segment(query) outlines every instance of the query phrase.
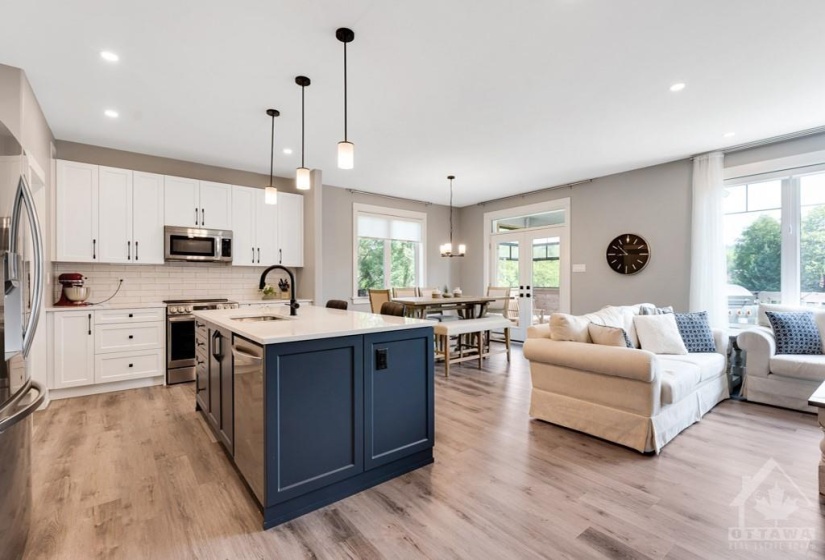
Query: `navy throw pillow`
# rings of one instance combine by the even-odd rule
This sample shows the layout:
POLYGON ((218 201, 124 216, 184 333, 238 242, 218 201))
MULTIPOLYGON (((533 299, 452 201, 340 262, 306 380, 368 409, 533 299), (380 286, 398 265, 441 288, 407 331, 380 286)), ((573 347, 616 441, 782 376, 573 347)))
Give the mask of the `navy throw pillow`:
POLYGON ((776 346, 776 354, 822 354, 822 344, 820 334, 812 312, 766 312, 775 336, 776 346))
POLYGON ((712 330, 709 325, 706 311, 694 313, 678 313, 674 314, 679 332, 684 343, 689 353, 703 353, 716 352, 716 347, 712 330))

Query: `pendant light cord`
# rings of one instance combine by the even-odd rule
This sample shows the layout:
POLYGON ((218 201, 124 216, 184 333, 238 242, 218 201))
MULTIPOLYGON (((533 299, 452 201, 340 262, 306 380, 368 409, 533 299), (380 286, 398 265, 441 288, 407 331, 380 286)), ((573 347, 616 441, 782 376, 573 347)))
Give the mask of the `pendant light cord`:
POLYGON ((345 41, 344 46, 344 141, 347 142, 347 130, 348 114, 347 87, 347 44, 345 41))
POLYGON ((301 85, 302 104, 301 102, 302 108, 302 136, 301 153, 302 157, 301 162, 301 167, 303 168, 305 167, 304 162, 305 140, 305 112, 304 108, 305 104, 305 100, 304 96, 305 92, 305 86, 301 85))
POLYGON ((453 230, 453 181, 454 180, 450 179, 450 214, 449 219, 450 217, 450 240, 451 250, 452 252, 453 230))
POLYGON ((270 170, 270 180, 269 185, 273 187, 273 176, 274 154, 274 122, 275 116, 274 118, 274 114, 271 119, 272 123, 271 126, 271 147, 270 170))

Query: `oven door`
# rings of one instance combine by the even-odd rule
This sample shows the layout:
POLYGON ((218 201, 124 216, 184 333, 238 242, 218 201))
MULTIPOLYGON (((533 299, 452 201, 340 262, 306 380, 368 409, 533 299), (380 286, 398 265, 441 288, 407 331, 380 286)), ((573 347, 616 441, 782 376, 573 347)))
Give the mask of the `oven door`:
POLYGON ((196 345, 195 334, 195 320, 193 316, 189 315, 167 317, 167 369, 173 369, 187 367, 194 368, 195 364, 196 345))

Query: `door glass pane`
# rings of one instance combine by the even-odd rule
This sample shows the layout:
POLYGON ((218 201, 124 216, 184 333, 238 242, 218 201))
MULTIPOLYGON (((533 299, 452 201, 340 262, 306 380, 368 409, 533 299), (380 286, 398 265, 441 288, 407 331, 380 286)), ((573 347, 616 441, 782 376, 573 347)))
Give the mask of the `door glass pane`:
POLYGON ((366 297, 369 289, 383 289, 385 284, 384 279, 384 240, 380 239, 364 238, 358 238, 358 296, 366 297))
POLYGON ((519 266, 518 241, 506 241, 504 242, 497 242, 496 253, 498 256, 495 286, 517 288, 519 285, 519 266))
POLYGON ((560 238, 556 237, 532 239, 532 276, 531 281, 533 296, 533 302, 532 324, 546 322, 550 314, 559 311, 560 251, 560 238))
POLYGON ((728 278, 727 297, 729 320, 733 323, 756 323, 756 301, 771 302, 781 302, 781 204, 782 182, 777 180, 739 186, 726 189, 726 199, 734 198, 731 202, 725 201, 724 240, 726 249, 728 278), (745 207, 741 205, 742 187, 745 193, 745 207))
POLYGON ((820 306, 825 302, 825 173, 800 177, 801 199, 800 258, 801 288, 801 300, 803 304, 820 306))

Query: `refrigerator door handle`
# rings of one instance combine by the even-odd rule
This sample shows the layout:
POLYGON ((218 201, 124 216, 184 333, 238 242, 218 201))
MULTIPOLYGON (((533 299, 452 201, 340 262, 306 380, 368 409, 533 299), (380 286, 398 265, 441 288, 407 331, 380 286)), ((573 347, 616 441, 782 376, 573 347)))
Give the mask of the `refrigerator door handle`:
POLYGON ((43 244, 40 226, 32 194, 25 177, 21 175, 13 207, 10 228, 10 250, 16 252, 18 241, 21 207, 25 207, 26 213, 32 231, 33 259, 33 300, 30 312, 29 324, 24 327, 22 347, 23 358, 28 356, 37 328, 42 305, 44 289, 43 267, 44 269, 43 244))
POLYGON ((45 392, 40 384, 31 380, 29 389, 25 391, 20 391, 21 395, 28 395, 32 388, 38 392, 38 397, 21 410, 10 416, 1 420, 0 421, 0 433, 7 430, 33 413, 42 403, 45 397, 45 392))

